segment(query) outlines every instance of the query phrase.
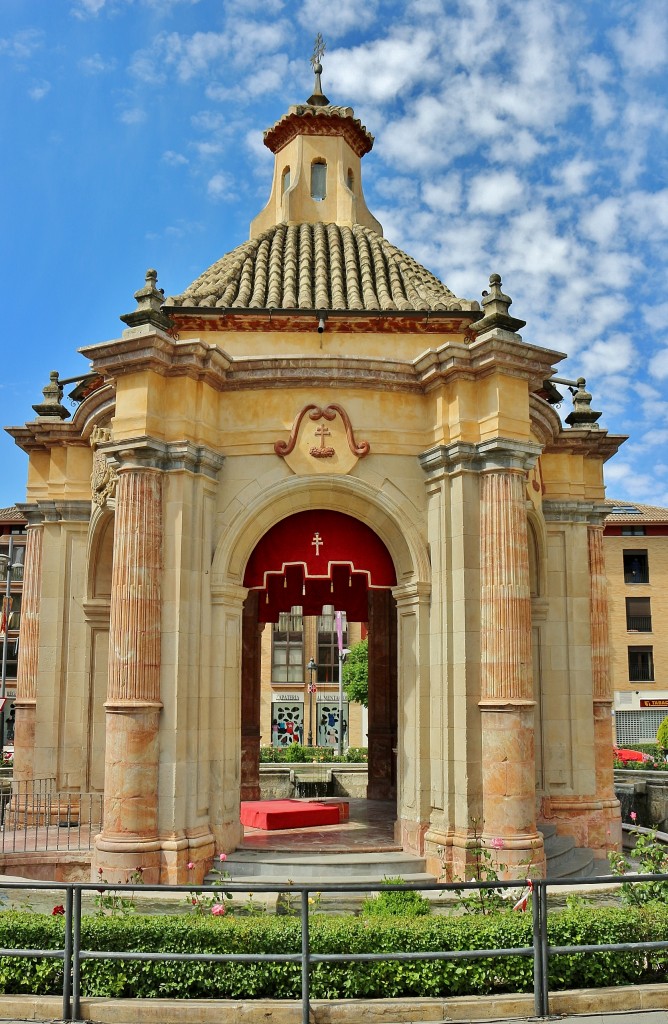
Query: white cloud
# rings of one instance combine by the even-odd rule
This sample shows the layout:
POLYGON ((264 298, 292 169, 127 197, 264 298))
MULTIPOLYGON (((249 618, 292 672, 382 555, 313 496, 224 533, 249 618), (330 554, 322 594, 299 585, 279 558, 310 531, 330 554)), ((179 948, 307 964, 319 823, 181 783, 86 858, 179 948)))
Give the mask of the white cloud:
POLYGON ((325 92, 330 96, 336 93, 340 95, 365 97, 373 102, 385 103, 404 93, 417 82, 424 82, 431 74, 428 61, 434 45, 434 36, 425 30, 406 32, 405 37, 398 36, 379 39, 347 49, 338 49, 327 55, 325 92))
POLYGON ((347 33, 354 29, 360 29, 371 25, 376 17, 378 6, 378 0, 339 0, 334 7, 323 5, 322 0, 305 0, 298 14, 299 21, 306 28, 322 32, 325 41, 347 33))
POLYGON ((668 348, 661 351, 650 360, 648 369, 651 377, 659 381, 668 379, 668 348))
POLYGON ((617 50, 619 58, 624 67, 632 73, 645 75, 664 69, 668 56, 668 30, 664 5, 659 2, 649 2, 645 1, 629 8, 629 14, 623 25, 610 33, 611 38, 617 50))
POLYGON ((577 156, 559 165, 552 167, 553 178, 562 185, 566 193, 572 195, 581 195, 585 190, 589 179, 595 171, 597 165, 590 159, 586 159, 581 156, 577 156))
POLYGON ((44 40, 42 31, 37 29, 30 28, 16 32, 13 36, 6 38, 0 38, 0 54, 5 54, 17 60, 24 60, 29 58, 38 50, 43 46, 44 40))
POLYGON ((33 101, 38 101, 44 98, 51 90, 51 83, 45 80, 41 80, 34 83, 28 90, 28 95, 33 101))
POLYGON ((84 74, 93 76, 114 70, 116 66, 116 58, 104 58, 100 53, 95 53, 87 57, 81 58, 77 65, 84 74))
POLYGON ((609 245, 615 238, 618 231, 623 210, 621 201, 616 197, 608 197, 593 206, 591 210, 582 217, 581 226, 584 233, 600 245, 609 245))
POLYGON ((133 107, 122 111, 119 116, 119 120, 126 125, 136 125, 144 122, 147 116, 144 109, 137 107, 133 107))
POLYGON ((106 4, 106 0, 75 0, 71 12, 74 16, 80 19, 97 16, 102 11, 106 4))
POLYGON ((513 171, 491 171, 479 175, 470 182, 468 206, 473 213, 483 213, 500 214, 515 209, 519 205, 526 193, 526 188, 513 171))
POLYGON ((189 162, 186 156, 173 150, 168 150, 163 153, 162 158, 163 162, 171 166, 180 166, 187 165, 189 162))
POLYGON ((216 201, 225 200, 231 198, 232 194, 231 188, 232 182, 229 176, 225 173, 219 172, 211 177, 207 184, 207 192, 210 198, 216 201))

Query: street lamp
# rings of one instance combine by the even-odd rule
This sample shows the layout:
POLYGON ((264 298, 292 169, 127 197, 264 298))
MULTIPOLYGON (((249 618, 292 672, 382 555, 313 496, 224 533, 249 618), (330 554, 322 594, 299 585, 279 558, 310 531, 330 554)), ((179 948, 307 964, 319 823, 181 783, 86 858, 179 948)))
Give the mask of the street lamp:
POLYGON ((312 657, 306 666, 310 676, 308 687, 309 699, 309 714, 308 737, 307 746, 313 747, 313 734, 312 730, 313 718, 313 693, 316 692, 316 684, 314 681, 314 673, 317 672, 317 665, 312 657))
POLYGON ((0 759, 4 753, 5 731, 5 712, 8 642, 8 634, 11 597, 11 583, 14 566, 13 561, 14 550, 13 545, 13 538, 10 534, 9 541, 8 554, 0 554, 0 576, 5 575, 6 585, 0 625, 4 625, 0 683, 0 695, 1 699, 0 710, 0 759))

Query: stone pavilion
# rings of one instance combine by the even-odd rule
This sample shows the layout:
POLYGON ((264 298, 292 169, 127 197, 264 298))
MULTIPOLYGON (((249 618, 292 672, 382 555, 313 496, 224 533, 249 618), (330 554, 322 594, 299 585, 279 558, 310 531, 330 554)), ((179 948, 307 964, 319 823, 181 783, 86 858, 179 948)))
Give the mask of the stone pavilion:
POLYGON ((361 161, 375 141, 350 108, 333 105, 322 93, 318 61, 313 96, 288 110, 264 135, 275 161, 269 200, 250 225, 250 236, 177 295, 166 299, 151 269, 118 338, 81 348, 92 369, 74 388, 75 414, 62 406, 63 382, 54 371, 33 420, 8 430, 29 457, 26 503, 19 506, 29 523, 16 703, 15 775, 22 780, 54 778, 60 791, 104 794, 104 826, 95 840, 92 871, 113 879, 141 865, 149 882, 180 883, 203 877, 216 851, 232 851, 241 840, 240 800, 258 793, 260 646, 261 627, 296 605, 312 616, 331 604, 369 627, 369 796, 396 800, 395 834, 405 851, 426 856, 429 869, 465 874, 473 837, 496 849, 511 871, 529 862, 544 868, 543 822, 601 856, 620 842, 619 805, 614 795, 606 585, 602 554, 603 466, 624 440, 599 429, 582 379, 576 384, 573 410, 562 424, 551 379, 564 355, 524 340, 499 276, 493 273, 480 302, 461 298, 388 240, 364 201, 361 161))

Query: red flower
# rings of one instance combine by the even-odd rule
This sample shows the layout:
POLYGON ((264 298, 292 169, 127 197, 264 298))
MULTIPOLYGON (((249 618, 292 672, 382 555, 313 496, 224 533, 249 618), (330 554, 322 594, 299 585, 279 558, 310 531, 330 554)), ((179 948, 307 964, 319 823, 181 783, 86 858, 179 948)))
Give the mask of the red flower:
POLYGON ((55 905, 52 911, 52 916, 61 915, 65 915, 65 909, 63 905, 55 905))

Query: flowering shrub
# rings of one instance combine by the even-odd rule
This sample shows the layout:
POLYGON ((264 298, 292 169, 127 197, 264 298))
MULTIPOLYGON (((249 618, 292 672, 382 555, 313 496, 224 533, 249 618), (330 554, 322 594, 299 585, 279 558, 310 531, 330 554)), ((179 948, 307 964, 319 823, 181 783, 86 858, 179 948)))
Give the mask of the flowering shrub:
MULTIPOLYGON (((213 867, 210 872, 215 878, 212 884, 212 894, 195 891, 191 891, 187 898, 188 903, 197 915, 204 915, 208 912, 215 916, 223 916, 226 912, 224 900, 233 900, 231 893, 223 891, 222 887, 224 882, 230 880, 230 873, 226 869, 213 867)), ((223 865, 227 858, 226 853, 221 853, 218 858, 218 863, 223 865)), ((187 867, 191 872, 195 867, 194 862, 189 862, 187 867)))
MULTIPOLYGON (((132 893, 119 892, 110 887, 115 883, 109 883, 107 879, 103 877, 103 869, 98 867, 99 882, 107 888, 100 888, 94 900, 98 916, 117 916, 126 917, 136 912, 136 904, 132 893)), ((145 868, 138 866, 122 883, 119 879, 118 884, 144 885, 143 872, 145 868)))
MULTIPOLYGON (((635 838, 633 857, 639 863, 639 867, 633 865, 621 852, 609 852, 608 859, 613 873, 622 876, 629 873, 654 874, 668 874, 668 848, 656 838, 657 830, 653 829, 646 833, 632 828, 631 833, 635 838)), ((653 901, 668 902, 668 881, 657 880, 633 884, 625 883, 621 886, 621 898, 624 903, 639 906, 653 901)), ((636 812, 631 811, 630 816, 634 823, 637 817, 636 812)))

